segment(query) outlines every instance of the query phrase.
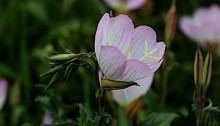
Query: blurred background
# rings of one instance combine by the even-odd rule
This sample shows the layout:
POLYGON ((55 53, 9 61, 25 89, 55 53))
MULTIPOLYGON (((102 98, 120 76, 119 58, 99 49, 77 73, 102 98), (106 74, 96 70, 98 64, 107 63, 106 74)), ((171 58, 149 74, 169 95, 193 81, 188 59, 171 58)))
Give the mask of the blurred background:
MULTIPOLYGON (((43 90, 48 84, 52 76, 44 77, 40 77, 41 74, 49 70, 49 62, 43 57, 54 54, 64 53, 62 46, 75 53, 90 52, 94 52, 94 41, 97 24, 104 13, 112 11, 115 16, 117 13, 100 0, 0 0, 0 79, 6 80, 8 85, 6 101, 0 112, 0 125, 10 126, 16 126, 21 125, 27 122, 34 125, 38 125, 42 123, 42 118, 45 113, 51 113, 54 120, 62 121, 71 120, 76 120, 79 115, 79 108, 73 105, 79 103, 83 104, 86 111, 91 117, 95 116, 95 112, 98 108, 98 103, 95 97, 95 92, 98 87, 98 83, 97 70, 93 71, 84 68, 80 68, 71 75, 70 79, 59 82, 46 92, 43 90)), ((207 7, 213 4, 220 4, 220 0, 176 0, 177 16, 176 33, 170 49, 172 53, 173 61, 170 65, 168 81, 167 82, 167 98, 164 106, 161 102, 161 69, 157 70, 151 90, 144 97, 143 109, 141 113, 143 117, 152 112, 169 112, 178 113, 180 117, 173 121, 173 126, 195 125, 195 118, 194 114, 191 110, 192 99, 194 88, 193 68, 195 52, 197 47, 196 43, 184 35, 179 29, 178 20, 185 15, 192 15, 196 8, 203 6, 207 7)), ((157 41, 164 41, 164 32, 166 15, 173 0, 149 0, 140 8, 132 11, 134 26, 147 25, 153 28, 157 33, 157 41)), ((206 96, 211 99, 215 105, 220 105, 219 91, 220 87, 220 56, 214 53, 213 60, 213 72, 211 82, 206 96)), ((119 112, 123 111, 115 102, 112 107, 107 100, 106 111, 113 116, 113 124, 122 126, 127 124, 120 123, 121 115, 115 115, 114 110, 119 112)), ((206 55, 206 50, 202 50, 203 54, 206 55)))

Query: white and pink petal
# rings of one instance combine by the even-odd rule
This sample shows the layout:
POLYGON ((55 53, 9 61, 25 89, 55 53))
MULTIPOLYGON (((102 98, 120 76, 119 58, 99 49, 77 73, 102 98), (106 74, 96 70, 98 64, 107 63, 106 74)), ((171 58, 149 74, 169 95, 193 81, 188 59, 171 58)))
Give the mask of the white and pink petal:
POLYGON ((136 59, 133 59, 126 61, 126 65, 123 75, 117 80, 120 81, 130 82, 135 81, 146 77, 150 74, 152 74, 152 72, 148 65, 143 62, 140 61, 136 59))
POLYGON ((142 79, 135 81, 137 82, 139 86, 132 86, 125 89, 119 90, 113 90, 112 93, 113 99, 119 104, 123 106, 126 106, 140 97, 146 94, 146 93, 149 89, 151 85, 153 80, 154 74, 150 74, 150 75, 142 79))
POLYGON ((109 14, 107 13, 105 13, 99 22, 96 32, 95 39, 95 52, 98 62, 100 61, 98 60, 99 58, 101 47, 102 46, 104 41, 106 41, 107 31, 110 18, 109 19, 109 14))
POLYGON ((126 40, 127 37, 129 32, 134 29, 134 26, 132 20, 126 15, 122 15, 121 13, 121 15, 114 17, 110 18, 109 25, 108 23, 107 35, 105 37, 106 39, 103 44, 106 45, 118 47, 121 51, 122 46, 124 46, 125 45, 127 41, 126 40))
POLYGON ((129 2, 127 4, 127 10, 134 10, 139 8, 144 5, 147 0, 128 0, 129 2))

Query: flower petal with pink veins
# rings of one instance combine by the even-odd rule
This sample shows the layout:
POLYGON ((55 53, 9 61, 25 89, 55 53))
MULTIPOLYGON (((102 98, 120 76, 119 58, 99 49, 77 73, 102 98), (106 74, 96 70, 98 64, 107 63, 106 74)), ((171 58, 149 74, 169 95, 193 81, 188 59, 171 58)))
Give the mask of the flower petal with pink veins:
POLYGON ((110 20, 109 15, 108 13, 105 13, 103 17, 101 19, 98 25, 95 37, 95 53, 98 60, 99 58, 99 56, 101 48, 103 42, 106 41, 105 35, 106 36, 107 36, 107 32, 109 20, 110 20))
POLYGON ((122 77, 118 79, 121 81, 130 82, 138 80, 143 78, 149 75, 150 74, 152 74, 152 72, 148 65, 143 62, 140 61, 136 59, 130 59, 132 60, 128 60, 126 63, 126 67, 122 76, 120 76, 122 77))
POLYGON ((150 75, 144 78, 137 81, 135 82, 137 82, 139 86, 132 86, 125 89, 117 90, 113 90, 112 93, 113 99, 119 104, 123 106, 126 106, 140 97, 146 94, 146 93, 149 89, 151 85, 153 80, 154 74, 150 74, 150 75))
POLYGON ((126 15, 122 15, 121 13, 121 15, 114 17, 110 18, 107 31, 108 34, 105 36, 104 36, 106 39, 103 44, 104 45, 111 45, 119 48, 120 49, 121 49, 123 45, 124 47, 124 43, 125 45, 127 41, 126 40, 127 36, 130 31, 134 29, 134 26, 132 20, 126 15))
POLYGON ((124 54, 116 47, 112 46, 102 46, 101 48, 99 60, 99 65, 101 70, 105 76, 109 79, 114 80, 118 80, 118 78, 120 78, 124 72, 126 65, 126 58, 124 54))
POLYGON ((152 49, 149 49, 148 53, 152 52, 152 54, 150 54, 150 57, 146 56, 143 58, 142 59, 143 62, 147 64, 150 68, 151 69, 155 69, 155 65, 159 65, 158 68, 160 65, 161 60, 162 62, 163 55, 165 51, 165 44, 162 42, 157 42, 159 43, 155 43, 151 48, 152 49))
POLYGON ((100 49, 102 45, 109 46, 113 46, 117 47, 121 50, 125 45, 125 47, 130 44, 128 43, 127 43, 126 39, 129 32, 130 31, 134 29, 134 26, 132 20, 126 15, 120 15, 115 17, 109 18, 109 14, 107 13, 106 13, 99 22, 96 34, 95 43, 95 50, 97 59, 99 59, 100 51, 100 49))
POLYGON ((148 44, 148 47, 151 48, 156 42, 156 32, 151 28, 147 26, 140 26, 136 28, 129 33, 128 38, 127 38, 130 44, 130 49, 131 59, 140 59, 145 53, 145 42, 149 43, 148 44))

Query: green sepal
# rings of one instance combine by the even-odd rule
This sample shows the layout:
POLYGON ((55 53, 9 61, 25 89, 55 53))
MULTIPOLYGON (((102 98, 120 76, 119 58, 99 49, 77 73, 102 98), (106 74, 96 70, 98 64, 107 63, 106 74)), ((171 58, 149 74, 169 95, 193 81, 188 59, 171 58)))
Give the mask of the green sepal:
POLYGON ((200 49, 197 49, 195 56, 194 67, 194 80, 196 85, 201 84, 202 84, 202 82, 203 78, 202 80, 203 74, 203 57, 201 52, 200 49))
POLYGON ((46 59, 53 62, 65 62, 78 57, 82 55, 78 54, 75 54, 71 53, 72 54, 59 54, 46 57, 44 58, 46 59))
POLYGON ((205 88, 207 88, 209 85, 211 77, 212 69, 212 56, 210 50, 207 54, 206 58, 205 59, 203 70, 203 83, 205 84, 205 88))
POLYGON ((138 86, 136 82, 131 82, 117 81, 110 80, 106 79, 102 79, 101 82, 102 89, 103 88, 107 90, 107 91, 112 90, 114 90, 123 89, 134 85, 138 86))
POLYGON ((94 61, 90 58, 88 58, 82 61, 85 61, 86 65, 93 71, 95 70, 95 65, 94 61))

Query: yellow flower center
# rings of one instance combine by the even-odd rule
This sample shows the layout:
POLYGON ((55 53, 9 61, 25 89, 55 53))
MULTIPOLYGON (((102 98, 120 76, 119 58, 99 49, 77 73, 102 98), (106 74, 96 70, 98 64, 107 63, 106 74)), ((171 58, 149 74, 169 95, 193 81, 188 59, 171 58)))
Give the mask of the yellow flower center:
POLYGON ((119 6, 115 9, 119 12, 124 12, 126 9, 126 5, 121 5, 119 6))
POLYGON ((109 46, 109 42, 106 42, 106 46, 109 46))

